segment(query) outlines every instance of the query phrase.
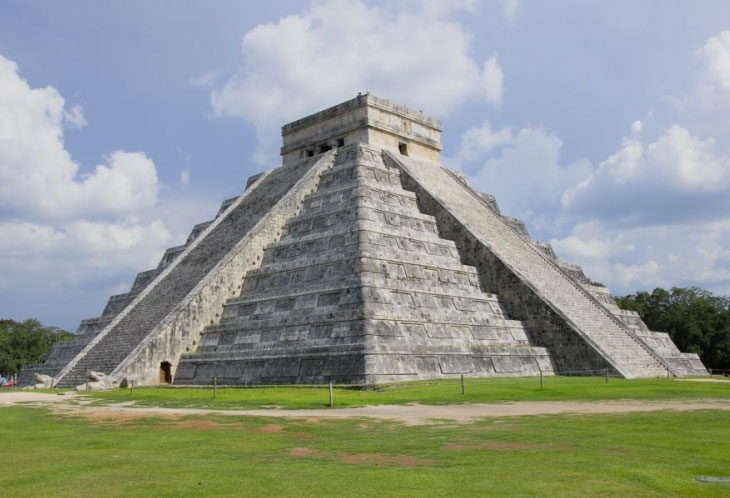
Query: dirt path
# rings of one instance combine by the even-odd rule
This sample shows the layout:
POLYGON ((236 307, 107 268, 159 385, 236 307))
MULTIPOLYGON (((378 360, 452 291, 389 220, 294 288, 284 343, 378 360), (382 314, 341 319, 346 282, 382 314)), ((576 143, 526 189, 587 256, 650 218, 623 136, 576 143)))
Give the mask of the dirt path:
POLYGON ((366 417, 398 421, 411 426, 432 423, 436 420, 447 420, 459 423, 467 423, 489 417, 497 417, 566 414, 584 415, 593 414, 610 414, 664 410, 683 411, 710 409, 730 410, 730 400, 703 399, 697 400, 651 401, 628 400, 606 401, 571 401, 537 402, 530 401, 494 404, 424 405, 415 404, 403 405, 379 405, 356 408, 287 410, 278 409, 225 410, 185 408, 137 407, 130 403, 101 406, 85 406, 87 398, 69 392, 63 395, 26 392, 0 393, 0 407, 21 403, 48 407, 59 413, 70 413, 88 416, 130 418, 156 416, 210 415, 275 417, 280 418, 306 418, 310 419, 333 418, 366 417))

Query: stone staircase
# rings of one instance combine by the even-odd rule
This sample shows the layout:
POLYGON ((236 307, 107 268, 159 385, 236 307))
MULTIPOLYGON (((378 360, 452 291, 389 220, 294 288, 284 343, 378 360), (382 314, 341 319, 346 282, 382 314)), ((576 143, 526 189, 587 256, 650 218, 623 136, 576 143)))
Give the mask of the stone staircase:
POLYGON ((626 326, 591 295, 517 231, 514 226, 497 213, 455 175, 438 164, 415 160, 386 151, 384 153, 466 229, 557 312, 564 317, 567 323, 618 372, 627 378, 661 376, 668 376, 668 369, 662 360, 628 330, 626 326))
POLYGON ((280 168, 264 176, 239 198, 230 199, 223 203, 216 220, 196 225, 186 244, 171 249, 166 252, 154 274, 144 274, 147 281, 143 288, 134 295, 124 295, 112 298, 109 314, 114 316, 114 320, 91 340, 58 374, 57 382, 59 386, 72 386, 84 383, 87 371, 92 370, 110 374, 127 359, 146 337, 161 323, 220 261, 251 229, 313 164, 318 157, 286 168, 280 168))

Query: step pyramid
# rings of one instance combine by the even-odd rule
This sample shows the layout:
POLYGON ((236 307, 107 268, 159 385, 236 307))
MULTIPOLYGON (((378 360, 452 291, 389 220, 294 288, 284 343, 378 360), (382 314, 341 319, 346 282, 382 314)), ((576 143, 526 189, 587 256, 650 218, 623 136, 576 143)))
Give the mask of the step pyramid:
POLYGON ((549 245, 532 239, 521 221, 501 214, 494 198, 471 188, 462 176, 440 165, 440 123, 419 112, 367 94, 283 126, 282 167, 252 177, 241 195, 224 202, 214 220, 196 225, 184 245, 168 249, 156 269, 140 273, 129 293, 111 297, 101 317, 83 321, 72 342, 54 345, 46 363, 24 368, 20 381, 31 384, 33 372, 50 374, 61 387, 82 384, 89 370, 104 372, 114 382, 197 384, 338 383, 367 384, 460 376, 495 376, 614 373, 628 378, 707 373, 697 355, 679 352, 667 334, 650 331, 635 313, 619 310, 608 289, 590 281, 579 267, 559 261, 549 245))
POLYGON ((359 143, 338 150, 334 166, 321 175, 317 190, 305 197, 301 212, 286 222, 281 240, 265 250, 261 267, 246 273, 241 295, 226 301, 220 323, 205 328, 197 354, 182 357, 175 379, 180 383, 209 383, 214 376, 224 384, 319 383, 328 381, 371 384, 463 374, 484 375, 539 375, 540 371, 553 373, 547 349, 531 346, 524 325, 506 315, 498 296, 481 291, 477 270, 462 263, 455 242, 441 238, 434 217, 419 212, 415 195, 402 188, 399 169, 385 165, 380 151, 359 143))

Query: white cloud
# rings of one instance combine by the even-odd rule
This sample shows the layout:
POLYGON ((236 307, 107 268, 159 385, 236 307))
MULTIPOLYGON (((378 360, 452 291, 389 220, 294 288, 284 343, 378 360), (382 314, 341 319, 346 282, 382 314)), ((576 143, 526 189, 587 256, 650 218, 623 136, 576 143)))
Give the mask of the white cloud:
POLYGON ((503 9, 503 14, 505 18, 510 24, 514 24, 516 20, 519 8, 519 0, 504 0, 503 9))
POLYGON ((83 127, 87 125, 81 106, 65 107, 65 100, 54 87, 33 88, 20 76, 18 66, 12 61, 0 55, 0 271, 5 289, 12 289, 13 295, 39 293, 37 285, 47 289, 56 285, 70 286, 74 281, 83 287, 99 281, 106 287, 106 281, 155 266, 164 248, 173 241, 170 231, 155 213, 160 187, 154 162, 143 152, 113 151, 104 157, 103 162, 87 173, 82 173, 64 144, 64 126, 83 127))
POLYGON ((643 129, 643 124, 640 120, 636 120, 632 123, 631 128, 632 134, 635 138, 636 137, 641 134, 641 133, 643 129))
POLYGON ((639 221, 677 215, 675 209, 682 205, 689 215, 697 208, 704 209, 713 194, 717 195, 730 188, 730 159, 717 153, 712 139, 703 140, 691 135, 687 129, 673 124, 657 140, 647 145, 637 138, 624 138, 621 148, 599 165, 589 178, 567 189, 562 196, 562 203, 567 210, 582 216, 614 216, 622 218, 632 217, 639 221))
POLYGON ((481 190, 496 196, 502 210, 506 214, 523 218, 532 222, 533 227, 543 222, 545 217, 559 208, 559 196, 568 186, 586 177, 590 171, 590 165, 585 161, 577 161, 570 164, 561 164, 560 155, 563 144, 559 138, 541 128, 523 128, 514 135, 508 127, 493 132, 489 123, 485 122, 480 127, 469 130, 463 134, 458 161, 473 164, 465 169, 472 185, 481 190))
POLYGON ((562 260, 581 265, 588 276, 609 286, 615 294, 624 294, 639 289, 650 289, 656 286, 664 287, 698 285, 722 293, 730 293, 730 217, 719 221, 686 224, 682 223, 631 227, 616 226, 595 220, 590 222, 577 224, 567 236, 551 240, 554 249, 562 260))
POLYGON ((730 31, 726 30, 715 36, 708 39, 703 46, 696 52, 704 64, 705 74, 709 83, 719 90, 730 94, 730 31))
POLYGON ((216 82, 218 75, 218 71, 209 71, 200 75, 189 78, 189 83, 191 86, 202 87, 209 87, 213 86, 216 82))
POLYGON ((32 88, 19 76, 17 65, 0 55, 0 160, 0 211, 60 218, 77 216, 84 214, 98 215, 102 214, 121 215, 150 207, 157 200, 158 182, 154 163, 141 152, 114 151, 106 159, 106 164, 98 165, 92 174, 79 175, 79 165, 72 159, 63 142, 63 120, 80 123, 84 116, 78 107, 68 112, 64 111, 64 100, 54 87, 32 88))
POLYGON ((68 110, 64 112, 64 120, 75 128, 79 129, 83 128, 89 124, 85 117, 83 109, 80 105, 74 105, 68 110))
POLYGON ((513 139, 511 129, 504 127, 494 132, 489 121, 484 121, 480 127, 468 129, 462 136, 459 155, 459 159, 466 161, 474 161, 483 158, 492 153, 494 149, 510 143, 513 139))
POLYGON ((451 6, 445 2, 430 2, 422 8, 416 4, 391 4, 387 6, 370 6, 360 1, 346 2, 313 2, 305 13, 285 17, 274 23, 260 25, 245 34, 242 43, 243 64, 235 75, 212 93, 211 102, 215 115, 245 118, 257 127, 265 147, 274 147, 273 137, 263 136, 288 121, 367 91, 441 115, 447 114, 469 99, 500 105, 502 99, 503 75, 495 54, 480 62, 471 55, 471 35, 459 24, 447 16, 455 9, 470 8, 470 3, 451 6))
POLYGON ((181 185, 185 187, 189 186, 190 180, 190 172, 187 170, 182 170, 180 173, 180 177, 179 181, 181 185))
POLYGON ((730 137, 730 30, 707 39, 696 55, 698 65, 694 83, 683 96, 662 96, 644 118, 633 122, 629 136, 623 138, 618 149, 593 168, 586 161, 567 166, 560 162, 561 139, 544 129, 528 128, 515 132, 508 128, 494 129, 487 123, 467 131, 462 137, 461 149, 455 161, 467 173, 471 172, 471 182, 479 189, 494 194, 506 214, 525 218, 529 231, 549 238, 557 254, 565 261, 582 265, 590 279, 603 282, 619 294, 660 286, 664 287, 698 285, 717 292, 730 294, 730 137))
POLYGON ((21 275, 27 277, 42 277, 54 281, 69 281, 89 277, 98 272, 102 272, 101 278, 121 272, 140 271, 157 265, 163 247, 170 242, 172 236, 160 219, 144 224, 130 220, 107 223, 84 220, 79 220, 65 224, 55 225, 14 221, 0 222, 0 273, 8 275, 21 275))
POLYGON ((503 98, 503 72, 498 62, 496 54, 492 56, 484 62, 483 69, 481 75, 482 93, 485 100, 493 105, 498 106, 502 104, 503 98))

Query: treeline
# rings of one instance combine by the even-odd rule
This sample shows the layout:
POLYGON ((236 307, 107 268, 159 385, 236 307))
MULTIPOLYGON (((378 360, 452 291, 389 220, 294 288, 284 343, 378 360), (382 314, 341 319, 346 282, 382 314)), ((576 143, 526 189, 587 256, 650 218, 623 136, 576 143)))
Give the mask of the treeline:
POLYGON ((669 290, 657 288, 652 292, 639 292, 626 296, 615 298, 621 308, 637 311, 650 330, 667 332, 681 351, 697 353, 706 367, 718 370, 730 370, 730 298, 716 295, 700 288, 673 288, 669 290))
POLYGON ((0 374, 8 377, 18 373, 23 365, 33 363, 42 363, 46 358, 51 348, 51 344, 57 341, 66 341, 73 338, 73 334, 56 327, 44 327, 39 320, 31 319, 20 322, 8 319, 0 319, 0 374))

